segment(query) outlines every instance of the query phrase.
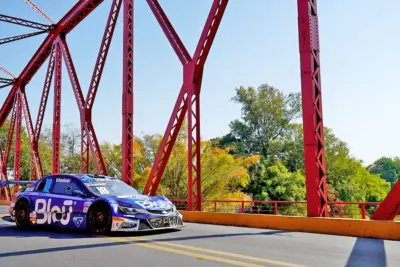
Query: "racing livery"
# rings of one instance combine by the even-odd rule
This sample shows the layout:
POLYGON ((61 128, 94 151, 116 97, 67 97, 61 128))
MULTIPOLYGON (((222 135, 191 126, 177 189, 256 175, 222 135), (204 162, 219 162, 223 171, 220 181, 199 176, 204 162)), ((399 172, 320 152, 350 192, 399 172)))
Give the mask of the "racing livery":
POLYGON ((65 228, 82 229, 102 234, 112 231, 142 231, 184 227, 182 216, 170 200, 162 196, 156 196, 150 197, 142 194, 117 178, 88 174, 57 174, 44 177, 32 184, 23 191, 15 194, 9 208, 10 215, 19 227, 26 227, 34 225, 51 226, 65 228))

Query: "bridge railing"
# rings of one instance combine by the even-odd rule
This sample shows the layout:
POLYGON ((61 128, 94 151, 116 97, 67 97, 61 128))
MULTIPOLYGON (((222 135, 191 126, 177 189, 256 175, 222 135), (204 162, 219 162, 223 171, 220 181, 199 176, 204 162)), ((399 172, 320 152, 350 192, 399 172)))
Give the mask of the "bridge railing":
MULTIPOLYGON (((306 216, 306 201, 270 201, 236 200, 203 200, 202 205, 202 210, 210 212, 224 212, 237 213, 260 214, 295 216, 306 216)), ((364 219, 368 219, 381 202, 328 202, 330 217, 343 218, 364 219)), ((187 200, 171 200, 179 210, 187 210, 187 200)))

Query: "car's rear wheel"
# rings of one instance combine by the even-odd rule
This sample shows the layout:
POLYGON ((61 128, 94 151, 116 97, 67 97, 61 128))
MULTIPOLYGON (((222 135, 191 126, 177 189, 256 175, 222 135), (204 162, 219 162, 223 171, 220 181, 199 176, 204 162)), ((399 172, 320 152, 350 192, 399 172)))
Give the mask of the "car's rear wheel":
POLYGON ((27 202, 25 201, 18 201, 14 208, 15 214, 15 221, 17 226, 21 227, 26 228, 29 226, 30 222, 30 208, 27 202))
POLYGON ((112 214, 108 204, 101 202, 93 205, 89 211, 88 216, 88 227, 91 232, 99 234, 105 234, 109 232, 111 228, 112 216, 112 214))

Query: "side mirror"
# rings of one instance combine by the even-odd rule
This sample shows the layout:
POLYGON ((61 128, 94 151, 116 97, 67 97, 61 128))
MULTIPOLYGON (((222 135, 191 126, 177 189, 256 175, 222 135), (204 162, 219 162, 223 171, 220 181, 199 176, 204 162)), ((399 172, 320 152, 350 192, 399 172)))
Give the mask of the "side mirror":
POLYGON ((140 189, 138 190, 139 194, 142 194, 144 192, 140 189))
POLYGON ((72 196, 76 196, 84 198, 86 197, 86 194, 84 193, 80 190, 73 190, 72 192, 72 196))

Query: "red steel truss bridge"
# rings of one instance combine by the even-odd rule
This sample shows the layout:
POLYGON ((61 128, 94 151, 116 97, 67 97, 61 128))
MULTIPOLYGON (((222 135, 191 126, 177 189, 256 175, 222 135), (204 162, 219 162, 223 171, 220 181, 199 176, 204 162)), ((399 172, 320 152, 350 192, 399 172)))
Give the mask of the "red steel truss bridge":
MULTIPOLYGON (((60 127, 62 92, 62 69, 64 64, 73 89, 76 102, 68 105, 76 105, 80 115, 81 131, 81 172, 88 173, 91 161, 97 174, 107 174, 106 166, 92 121, 92 110, 106 62, 112 38, 122 38, 123 44, 122 77, 122 180, 129 184, 133 184, 133 138, 134 134, 133 123, 134 34, 134 0, 79 0, 57 23, 47 15, 31 0, 24 1, 49 22, 44 24, 0 13, 0 24, 10 23, 36 30, 34 32, 0 39, 1 45, 38 35, 45 36, 44 40, 19 74, 15 76, 6 69, 7 62, 1 61, 0 88, 11 88, 0 110, 0 127, 4 127, 6 120, 10 120, 5 148, 0 146, 0 179, 7 182, 7 166, 10 156, 14 156, 14 176, 16 181, 20 180, 21 142, 22 124, 23 120, 29 137, 30 153, 30 181, 43 176, 43 172, 38 143, 50 90, 54 90, 53 106, 52 141, 52 174, 60 173, 60 127), (71 55, 66 37, 100 5, 111 5, 87 94, 83 95, 80 81, 71 55), (47 67, 39 108, 35 122, 32 120, 31 111, 26 93, 31 80, 44 63, 47 67), (119 16, 123 21, 123 36, 113 36, 119 16), (15 153, 10 155, 13 144, 15 153)), ((173 147, 185 118, 187 118, 188 130, 187 158, 188 162, 188 197, 185 208, 192 211, 200 211, 202 206, 201 187, 200 142, 200 96, 204 66, 228 4, 230 0, 208 0, 213 1, 195 50, 191 56, 164 11, 158 0, 146 0, 148 5, 180 61, 183 69, 183 81, 171 115, 144 190, 147 194, 152 195, 156 193, 173 147)), ((317 0, 297 0, 298 12, 298 27, 304 135, 304 148, 307 201, 307 216, 312 217, 329 217, 328 209, 326 175, 324 152, 324 142, 320 68, 317 0)), ((370 218, 378 220, 392 220, 400 211, 400 182, 398 182, 370 218)), ((12 193, 7 185, 0 191, 2 200, 10 200, 12 193)))

